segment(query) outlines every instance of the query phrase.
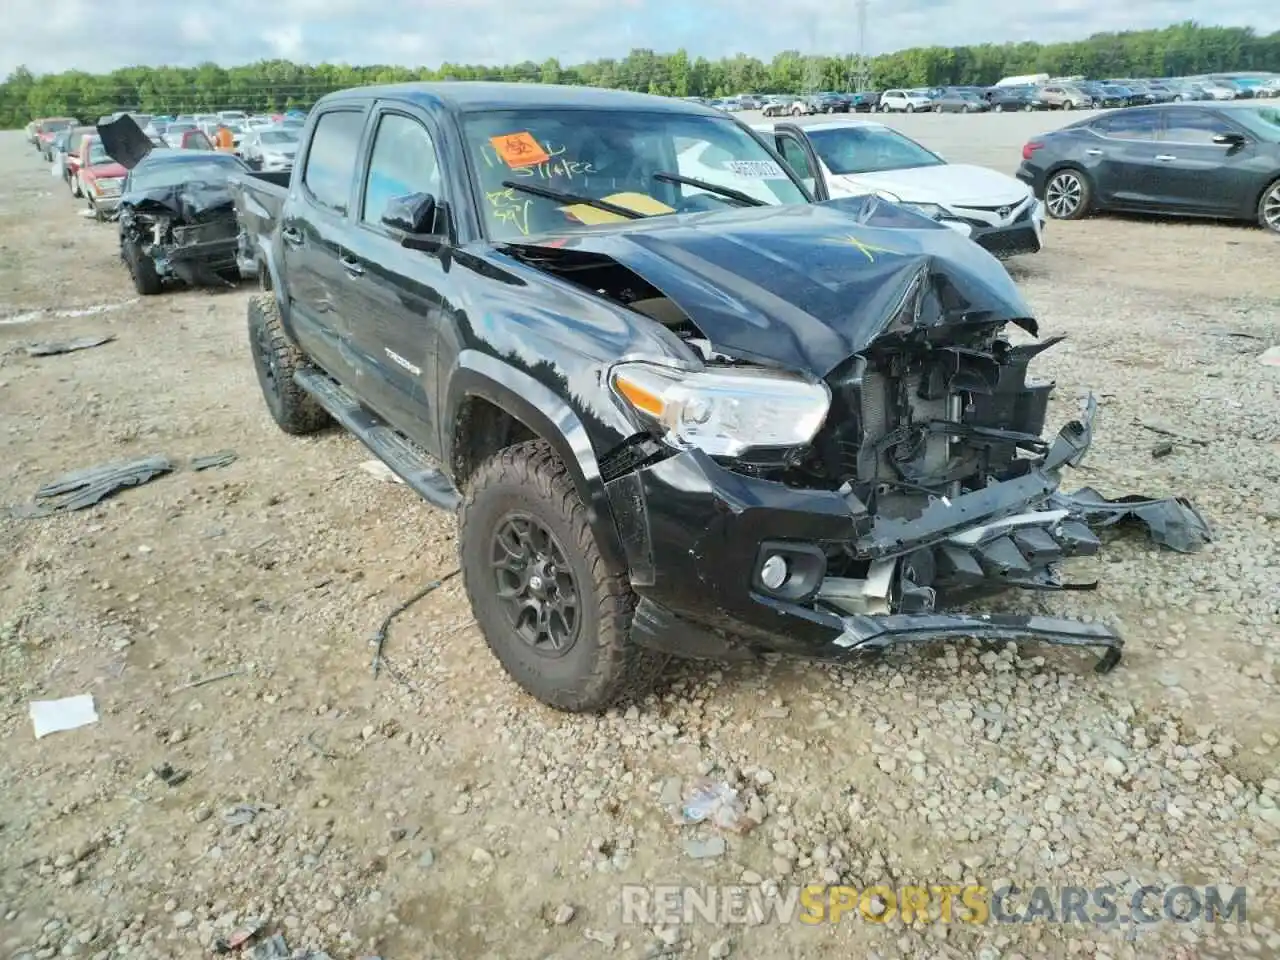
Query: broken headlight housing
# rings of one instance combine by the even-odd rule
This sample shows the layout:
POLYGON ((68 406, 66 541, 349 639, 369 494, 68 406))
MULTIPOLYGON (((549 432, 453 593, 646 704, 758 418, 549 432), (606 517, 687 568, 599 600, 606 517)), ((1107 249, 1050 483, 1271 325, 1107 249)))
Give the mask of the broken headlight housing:
POLYGON ((644 419, 662 428, 673 442, 698 448, 713 456, 736 457, 750 449, 795 447, 809 443, 824 422, 831 400, 828 385, 779 372, 751 369, 687 371, 645 362, 625 362, 614 366, 609 376, 612 388, 625 404, 644 419))

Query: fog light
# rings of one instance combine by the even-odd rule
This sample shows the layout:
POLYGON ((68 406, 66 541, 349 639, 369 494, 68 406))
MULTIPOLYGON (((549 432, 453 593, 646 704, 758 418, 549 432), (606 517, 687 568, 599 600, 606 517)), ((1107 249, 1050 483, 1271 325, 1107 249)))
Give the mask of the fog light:
POLYGON ((762 584, 770 590, 777 590, 786 582, 789 571, 787 562, 781 555, 773 554, 766 559, 760 569, 760 579, 762 584))

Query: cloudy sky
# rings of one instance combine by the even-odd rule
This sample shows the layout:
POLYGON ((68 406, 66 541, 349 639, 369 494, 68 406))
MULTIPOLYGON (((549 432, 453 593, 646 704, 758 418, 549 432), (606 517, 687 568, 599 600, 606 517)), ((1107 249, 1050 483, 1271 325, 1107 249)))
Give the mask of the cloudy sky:
MULTIPOLYGON (((787 0, 766 5, 755 0, 350 0, 110 0, 46 0, 29 4, 5 0, 5 29, 0 32, 0 77, 22 63, 37 73, 76 68, 97 72, 134 64, 191 65, 208 59, 227 65, 277 57, 309 62, 383 63, 435 66, 442 62, 498 63, 558 57, 564 64, 623 54, 633 46, 668 51, 684 46, 691 54, 715 57, 741 52, 767 58, 780 49, 795 48, 810 52, 848 52, 857 49, 855 0, 787 0)), ((872 54, 918 45, 1037 40, 1045 42, 1080 38, 1093 32, 1155 27, 1186 19, 1263 29, 1277 24, 1275 0, 1124 0, 869 0, 867 46, 872 54)))

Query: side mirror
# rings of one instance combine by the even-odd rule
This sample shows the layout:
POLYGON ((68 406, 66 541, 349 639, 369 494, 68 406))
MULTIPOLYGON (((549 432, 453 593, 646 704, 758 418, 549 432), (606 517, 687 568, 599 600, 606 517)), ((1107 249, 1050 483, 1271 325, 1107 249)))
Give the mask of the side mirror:
POLYGON ((1237 133, 1227 133, 1214 136, 1212 141, 1214 144, 1231 147, 1239 147, 1246 144, 1247 139, 1244 135, 1237 133))
POLYGON ((381 217, 382 224, 393 229, 415 236, 434 234, 438 205, 433 195, 425 193, 414 193, 390 199, 381 217))

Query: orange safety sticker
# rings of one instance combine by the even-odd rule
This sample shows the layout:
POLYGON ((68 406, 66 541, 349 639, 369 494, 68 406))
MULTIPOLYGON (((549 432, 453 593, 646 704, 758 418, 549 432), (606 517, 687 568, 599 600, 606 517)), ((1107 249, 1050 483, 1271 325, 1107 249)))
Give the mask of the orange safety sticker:
POLYGON ((529 132, 525 131, 492 137, 490 141, 497 155, 510 167, 515 168, 529 166, 549 161, 551 157, 529 132))

